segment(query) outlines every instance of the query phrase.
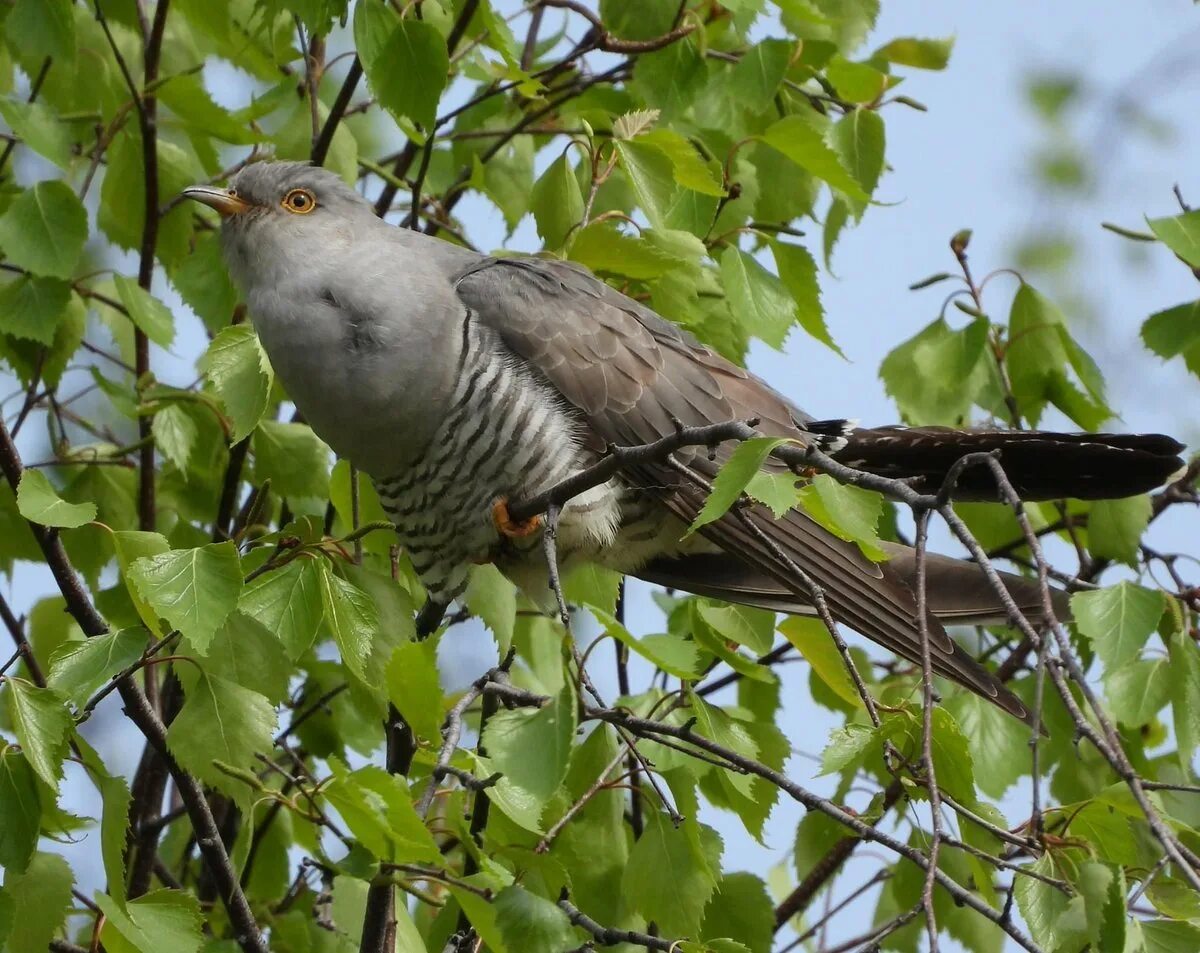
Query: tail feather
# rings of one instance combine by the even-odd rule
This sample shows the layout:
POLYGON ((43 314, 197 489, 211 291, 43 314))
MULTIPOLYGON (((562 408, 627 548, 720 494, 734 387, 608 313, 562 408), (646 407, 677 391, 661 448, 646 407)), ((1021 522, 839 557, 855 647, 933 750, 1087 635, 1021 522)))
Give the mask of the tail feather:
MULTIPOLYGON (((846 443, 834 455, 838 462, 884 476, 914 480, 917 488, 932 493, 940 488, 951 467, 968 453, 998 451, 1001 465, 1017 493, 1026 501, 1066 498, 1113 499, 1141 494, 1164 484, 1185 467, 1179 455, 1184 448, 1177 440, 1161 434, 1057 433, 1041 431, 966 430, 938 427, 882 427, 854 429, 845 435, 846 443)), ((954 493, 958 499, 996 500, 999 491, 989 468, 976 466, 962 473, 954 493)))

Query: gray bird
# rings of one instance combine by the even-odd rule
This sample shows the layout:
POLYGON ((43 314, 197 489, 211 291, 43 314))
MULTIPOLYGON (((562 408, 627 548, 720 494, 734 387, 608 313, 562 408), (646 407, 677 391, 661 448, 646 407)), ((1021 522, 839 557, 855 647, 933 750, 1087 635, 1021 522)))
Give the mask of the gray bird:
MULTIPOLYGON (((771 387, 575 264, 542 258, 485 256, 378 219, 367 201, 329 171, 303 164, 261 162, 240 170, 227 190, 194 186, 183 194, 219 211, 224 255, 270 360, 294 403, 319 437, 370 477, 433 604, 443 607, 464 590, 470 565, 490 561, 537 599, 544 599, 548 584, 535 521, 513 525, 504 501, 529 498, 595 462, 608 446, 647 444, 686 426, 757 418, 761 433, 816 444, 859 468, 937 488, 950 465, 969 451, 998 449, 1017 489, 1027 499, 1119 497, 1147 491, 1179 469, 1181 445, 1169 437, 853 427, 846 421, 815 421, 771 387)), ((731 513, 683 539, 732 445, 726 442, 711 458, 706 450, 676 452, 677 468, 663 461, 626 467, 608 483, 571 500, 560 515, 558 548, 564 564, 592 561, 655 583, 790 614, 812 612, 793 565, 822 587, 835 618, 908 660, 921 660, 912 549, 888 544, 889 560, 875 563, 796 509, 779 520, 756 506, 748 513, 759 532, 731 513)), ((928 626, 935 670, 1024 719, 1029 716, 1022 702, 950 639, 942 624, 1002 621, 1006 613, 977 565, 931 553, 928 564, 928 626)), ((1023 610, 1041 615, 1040 590, 1028 580, 1007 574, 1006 584, 1023 610)), ((968 496, 985 499, 996 490, 977 469, 961 487, 968 496)))

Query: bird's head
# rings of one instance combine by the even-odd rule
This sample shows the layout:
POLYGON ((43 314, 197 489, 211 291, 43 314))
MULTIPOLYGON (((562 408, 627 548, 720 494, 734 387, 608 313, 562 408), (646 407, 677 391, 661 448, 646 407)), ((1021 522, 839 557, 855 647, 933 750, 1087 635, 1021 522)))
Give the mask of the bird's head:
POLYGON ((331 171, 302 162, 261 161, 246 166, 230 180, 227 187, 195 186, 185 189, 182 195, 215 209, 221 217, 222 240, 232 271, 243 272, 243 266, 261 267, 265 260, 280 262, 312 259, 348 232, 355 221, 376 221, 370 204, 331 171))

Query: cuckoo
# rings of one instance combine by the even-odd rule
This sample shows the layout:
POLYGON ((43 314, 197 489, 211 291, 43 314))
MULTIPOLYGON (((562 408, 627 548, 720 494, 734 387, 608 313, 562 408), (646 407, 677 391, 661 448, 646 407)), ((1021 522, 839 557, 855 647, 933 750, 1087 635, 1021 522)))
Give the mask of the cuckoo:
MULTIPOLYGON (((223 253, 270 361, 300 413, 330 448, 370 476, 433 605, 443 606, 463 592, 472 563, 491 562, 540 602, 549 591, 537 520, 510 520, 506 502, 531 497, 593 464, 611 446, 645 445, 686 426, 755 419, 758 432, 818 446, 848 465, 936 489, 953 463, 971 451, 998 450, 1012 483, 1025 499, 1118 498, 1158 487, 1181 467, 1181 445, 1167 436, 856 426, 847 421, 816 421, 757 377, 574 263, 546 258, 488 256, 378 219, 370 203, 327 170, 299 163, 259 162, 241 170, 226 189, 195 186, 184 193, 220 213, 223 253)), ((565 565, 590 561, 657 584, 786 613, 811 613, 811 597, 796 570, 823 591, 833 618, 909 660, 921 660, 913 550, 888 543, 886 561, 874 562, 796 508, 779 519, 758 507, 729 514, 687 536, 710 484, 735 443, 623 467, 611 480, 568 501, 558 518, 558 550, 565 565)), ((976 564, 930 553, 927 564, 927 629, 934 671, 1027 719, 1022 702, 948 636, 945 624, 1004 621, 1004 606, 976 564)), ((1039 618, 1044 604, 1039 586, 1014 574, 1004 581, 1020 608, 1039 618)), ((968 472, 960 490, 977 499, 996 493, 984 469, 968 472)))

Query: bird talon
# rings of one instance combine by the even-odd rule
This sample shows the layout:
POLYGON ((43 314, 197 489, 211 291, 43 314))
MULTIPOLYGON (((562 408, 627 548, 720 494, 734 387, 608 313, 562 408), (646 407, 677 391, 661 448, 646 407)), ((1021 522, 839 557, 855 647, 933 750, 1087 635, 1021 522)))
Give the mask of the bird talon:
POLYGON ((493 521, 498 531, 504 536, 511 538, 524 538, 536 533, 541 527, 544 519, 539 515, 535 515, 523 521, 515 522, 510 517, 506 499, 500 498, 495 501, 492 508, 493 521))

